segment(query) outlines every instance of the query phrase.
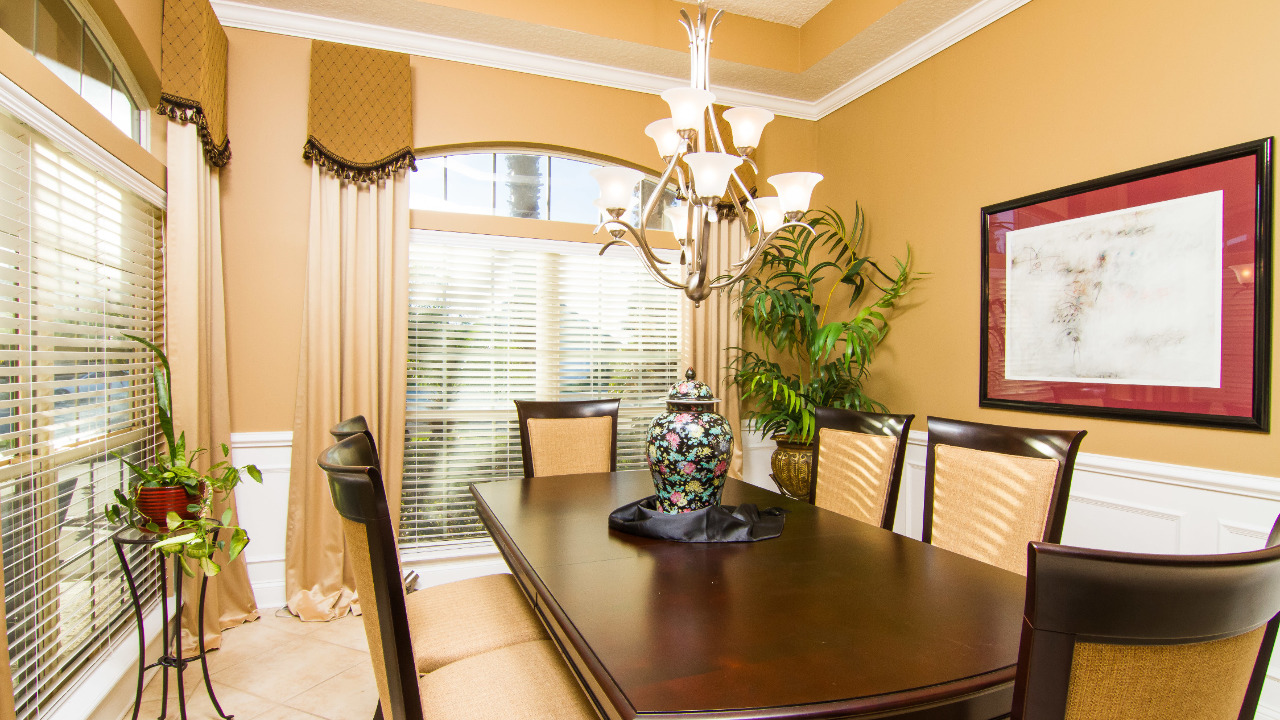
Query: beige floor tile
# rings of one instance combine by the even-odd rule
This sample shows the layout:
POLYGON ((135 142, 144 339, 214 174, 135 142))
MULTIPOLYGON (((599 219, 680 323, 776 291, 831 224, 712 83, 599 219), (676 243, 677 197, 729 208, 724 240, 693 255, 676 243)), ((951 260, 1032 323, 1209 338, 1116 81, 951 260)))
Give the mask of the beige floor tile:
MULTIPOLYGON (((203 690, 203 675, 197 662, 187 666, 183 676, 185 696, 190 697, 198 689, 203 690)), ((142 695, 143 701, 154 700, 158 702, 161 698, 163 684, 161 670, 151 671, 142 695)), ((170 669, 168 676, 168 697, 175 700, 178 696, 176 670, 170 669)))
POLYGON ((323 624, 324 626, 311 633, 309 637, 332 643, 355 650, 367 653, 369 648, 362 618, 357 616, 349 616, 342 619, 323 624))
POLYGON ((305 636, 284 631, 277 627, 264 624, 260 621, 228 630, 223 632, 223 644, 221 648, 210 652, 207 657, 211 674, 245 661, 255 659, 265 653, 279 649, 298 641, 305 636))
MULTIPOLYGON (((285 706, 278 706, 278 707, 255 718, 252 720, 324 720, 323 718, 292 708, 285 706)), ((350 720, 364 720, 366 719, 362 716, 350 720)))
MULTIPOLYGON (((214 686, 220 706, 225 714, 234 716, 235 720, 252 720, 269 711, 277 709, 277 703, 228 687, 220 687, 214 686)), ((187 708, 187 720, 219 720, 220 716, 215 710, 207 694, 202 691, 189 698, 187 708)), ((159 717, 160 701, 156 699, 143 702, 140 707, 139 719, 152 720, 159 717)), ((167 720, 176 720, 181 717, 176 701, 171 700, 167 709, 167 720)))
POLYGON ((356 666, 296 696, 285 701, 285 705, 317 715, 328 720, 367 720, 372 717, 378 700, 377 688, 370 663, 366 662, 356 666))
POLYGON ((328 623, 318 622, 304 622, 293 616, 284 608, 266 608, 259 611, 262 617, 258 622, 264 626, 269 627, 296 635, 308 635, 324 627, 328 623))
POLYGON ((226 685, 263 697, 278 699, 291 698, 362 662, 368 662, 368 654, 309 637, 304 637, 284 647, 263 653, 259 657, 241 662, 219 671, 213 675, 215 686, 226 685))

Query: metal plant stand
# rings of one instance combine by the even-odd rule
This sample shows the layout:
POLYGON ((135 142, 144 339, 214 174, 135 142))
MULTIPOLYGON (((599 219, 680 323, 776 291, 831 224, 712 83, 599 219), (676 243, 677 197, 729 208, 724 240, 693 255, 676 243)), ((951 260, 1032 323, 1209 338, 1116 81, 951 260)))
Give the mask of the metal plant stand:
MULTIPOLYGON (((156 536, 129 527, 113 534, 112 541, 127 581, 138 626, 139 654, 137 683, 132 720, 138 720, 145 671, 155 667, 161 667, 162 681, 161 720, 167 717, 169 674, 170 667, 177 670, 176 678, 178 693, 177 699, 180 717, 187 720, 183 670, 187 664, 199 660, 203 672, 205 687, 210 700, 219 717, 230 720, 235 716, 224 713, 218 701, 210 681, 203 634, 205 601, 208 577, 202 577, 198 610, 198 653, 190 657, 182 657, 182 609, 183 594, 181 581, 175 583, 175 604, 177 609, 171 631, 168 605, 164 600, 167 584, 166 564, 161 556, 159 582, 163 629, 163 646, 161 657, 151 664, 145 662, 146 639, 141 598, 124 549, 126 545, 150 545, 158 540, 156 536)), ((178 556, 173 557, 173 576, 180 579, 181 573, 178 556)))

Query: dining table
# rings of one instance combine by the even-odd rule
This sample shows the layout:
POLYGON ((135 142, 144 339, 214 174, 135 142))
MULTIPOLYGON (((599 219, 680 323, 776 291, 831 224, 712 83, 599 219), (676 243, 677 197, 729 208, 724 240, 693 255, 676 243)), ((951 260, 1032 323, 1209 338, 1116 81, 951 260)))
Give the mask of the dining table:
POLYGON ((1022 624, 1025 577, 731 478, 727 481, 721 503, 783 509, 786 523, 780 536, 754 542, 691 543, 652 539, 609 529, 610 511, 655 492, 648 470, 494 480, 470 486, 479 514, 527 598, 602 718, 618 719, 909 718, 915 720, 985 720, 1009 714, 1022 624))

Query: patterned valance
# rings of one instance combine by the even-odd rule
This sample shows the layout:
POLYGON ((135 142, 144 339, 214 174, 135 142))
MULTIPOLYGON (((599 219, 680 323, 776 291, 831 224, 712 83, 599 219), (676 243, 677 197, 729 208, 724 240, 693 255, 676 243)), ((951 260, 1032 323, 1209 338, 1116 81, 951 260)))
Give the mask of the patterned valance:
POLYGON ((161 71, 161 99, 156 112, 172 119, 197 124, 208 161, 217 168, 226 165, 231 155, 227 133, 226 92, 228 40, 208 0, 164 0, 161 71))
POLYGON ((312 42, 308 136, 303 157, 348 180, 372 182, 407 167, 415 170, 412 146, 412 90, 409 55, 321 41, 312 42))

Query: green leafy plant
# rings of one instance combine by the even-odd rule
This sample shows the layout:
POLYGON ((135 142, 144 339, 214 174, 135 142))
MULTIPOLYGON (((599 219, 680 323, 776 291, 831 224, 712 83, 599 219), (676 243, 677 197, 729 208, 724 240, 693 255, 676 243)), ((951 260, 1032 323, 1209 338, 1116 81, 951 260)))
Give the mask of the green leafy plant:
MULTIPOLYGON (((104 506, 104 514, 112 524, 131 525, 157 534, 158 541, 153 545, 167 556, 178 556, 183 573, 194 577, 193 561, 208 576, 218 575, 222 568, 213 558, 215 550, 227 551, 228 561, 235 561, 250 540, 244 529, 230 524, 232 513, 228 508, 219 518, 212 517, 212 506, 216 495, 226 496, 240 483, 243 473, 228 462, 229 448, 221 444, 223 458, 202 471, 196 467, 196 462, 206 451, 203 447, 188 451, 184 432, 175 436, 172 408, 170 361, 160 348, 140 337, 125 334, 128 339, 141 343, 154 352, 159 360, 152 377, 157 400, 158 423, 165 439, 165 450, 157 455, 152 464, 139 465, 117 454, 133 473, 126 492, 117 488, 114 502, 104 506), (190 519, 173 512, 167 514, 165 528, 148 519, 139 511, 138 500, 143 488, 180 487, 196 500, 186 506, 190 519)), ((247 465, 242 472, 261 484, 263 478, 257 466, 247 465)))
POLYGON ((810 228, 788 227, 776 245, 762 254, 759 271, 742 282, 739 314, 745 335, 756 339, 761 352, 737 347, 729 368, 742 394, 747 417, 754 419, 763 433, 789 436, 798 442, 811 443, 814 430, 813 408, 821 406, 884 412, 885 406, 864 394, 863 387, 869 361, 889 328, 885 313, 906 294, 913 279, 910 247, 905 260, 894 259, 896 271, 888 274, 871 258, 859 255, 866 227, 862 209, 856 205, 851 224, 833 209, 810 211, 804 221, 810 228), (851 292, 846 309, 833 307, 832 301, 841 286, 851 292), (829 287, 823 295, 819 287, 829 280, 829 287))

